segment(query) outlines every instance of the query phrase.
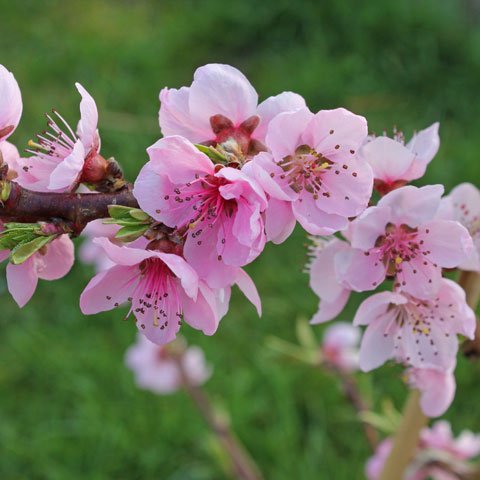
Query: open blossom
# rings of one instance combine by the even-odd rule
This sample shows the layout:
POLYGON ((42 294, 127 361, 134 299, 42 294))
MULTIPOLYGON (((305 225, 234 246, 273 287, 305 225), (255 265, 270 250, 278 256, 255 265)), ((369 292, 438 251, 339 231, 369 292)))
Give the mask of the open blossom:
POLYGON ((458 345, 457 333, 473 339, 476 326, 475 314, 466 302, 464 290, 457 283, 442 278, 437 296, 429 300, 421 300, 404 293, 387 291, 375 294, 365 300, 360 306, 354 319, 354 325, 368 325, 361 342, 360 355, 360 367, 365 371, 369 371, 381 365, 387 360, 393 358, 419 368, 427 368, 434 365, 447 370, 454 366, 458 345))
POLYGON ((330 365, 344 372, 352 372, 358 370, 358 362, 359 356, 358 351, 358 347, 360 339, 360 329, 347 322, 336 322, 325 330, 323 337, 321 350, 325 361, 330 365))
POLYGON ((406 373, 408 382, 411 387, 420 391, 420 405, 424 414, 430 417, 437 417, 443 415, 453 401, 456 388, 455 378, 453 373, 454 367, 444 369, 432 366, 428 368, 409 368, 406 373))
MULTIPOLYGON (((461 478, 467 478, 469 473, 473 473, 474 469, 469 461, 476 457, 480 454, 480 435, 476 435, 466 429, 457 438, 453 436, 450 425, 447 421, 438 421, 430 428, 425 428, 421 431, 419 443, 415 456, 408 467, 403 480, 457 480, 461 478)), ((379 444, 374 455, 367 461, 365 472, 368 480, 378 480, 387 459, 391 451, 393 443, 390 437, 379 444)))
POLYGON ((127 350, 125 357, 125 363, 134 373, 136 382, 139 388, 146 389, 158 394, 169 394, 181 389, 186 379, 192 385, 201 385, 211 376, 212 370, 206 363, 204 353, 199 347, 191 346, 180 352, 171 351, 175 345, 157 345, 151 342, 143 335, 138 335, 136 343, 127 350), (180 370, 178 362, 182 362, 180 370), (173 356, 179 356, 178 360, 173 356))
POLYGON ((160 93, 161 105, 159 115, 160 127, 164 136, 180 135, 195 143, 202 143, 210 145, 222 145, 227 151, 242 156, 250 155, 262 149, 268 123, 279 113, 305 107, 305 100, 299 95, 288 91, 269 98, 257 106, 258 96, 255 90, 246 77, 233 66, 218 64, 208 64, 197 69, 191 86, 178 89, 164 88, 160 93))
POLYGON ((14 131, 18 125, 22 114, 23 104, 20 90, 17 82, 12 73, 7 70, 4 66, 0 64, 0 142, 6 140, 14 131))
POLYGON ((98 111, 94 100, 90 95, 78 82, 76 87, 82 98, 80 105, 81 117, 75 134, 73 130, 58 112, 54 111, 52 115, 47 115, 48 125, 51 131, 38 136, 38 142, 29 142, 35 150, 27 150, 35 156, 22 160, 22 167, 17 181, 26 188, 36 191, 46 191, 65 192, 75 190, 80 181, 93 182, 101 180, 105 174, 106 160, 99 156, 100 146, 100 140, 97 129, 98 119, 98 111))
POLYGON ((247 169, 262 186, 270 197, 278 201, 274 206, 270 205, 265 215, 280 218, 286 225, 294 217, 308 233, 318 235, 328 235, 348 227, 348 218, 357 216, 366 208, 372 192, 373 178, 370 166, 365 162, 357 157, 356 152, 363 142, 367 134, 367 123, 365 119, 342 108, 331 110, 322 110, 315 114, 305 108, 279 114, 269 124, 265 141, 270 152, 260 152, 252 161, 247 169), (282 206, 282 211, 275 207, 282 206))
POLYGON ((475 186, 469 183, 462 183, 453 189, 448 196, 443 198, 438 217, 446 219, 456 220, 466 227, 472 237, 474 244, 474 248, 468 258, 458 266, 461 270, 480 271, 480 190, 475 186))
MULTIPOLYGON (((62 235, 51 242, 30 257, 24 262, 17 265, 9 263, 6 268, 6 274, 8 289, 18 306, 22 307, 30 300, 34 293, 39 279, 48 280, 55 280, 64 277, 70 270, 74 262, 74 247, 72 242, 68 235, 62 235)), ((9 255, 10 251, 4 250, 0 252, 0 261, 5 260, 9 255)))
POLYGON ((348 243, 335 238, 323 245, 319 239, 317 247, 312 249, 313 253, 313 259, 308 268, 310 276, 310 287, 320 299, 318 311, 311 320, 312 324, 323 323, 336 317, 344 308, 350 296, 350 290, 344 287, 336 278, 335 265, 335 256, 338 252, 349 248, 348 243))
POLYGON ((441 184, 419 188, 412 186, 402 187, 385 195, 375 207, 370 207, 350 224, 346 235, 350 241, 352 249, 336 254, 336 269, 341 281, 355 291, 374 290, 387 276, 395 279, 395 287, 418 298, 432 298, 439 289, 443 268, 453 268, 458 266, 470 255, 473 248, 473 242, 467 229, 457 222, 435 218, 443 191, 441 184))
POLYGON ((392 139, 386 136, 369 137, 366 142, 359 151, 359 156, 371 165, 374 175, 376 188, 382 193, 386 193, 413 180, 417 179, 424 175, 427 167, 438 151, 440 143, 438 132, 439 125, 438 122, 415 134, 406 145, 403 133, 395 131, 392 139))
MULTIPOLYGON (((230 288, 213 290, 206 285, 187 262, 176 253, 176 248, 172 247, 172 253, 116 245, 105 238, 98 238, 93 241, 101 246, 114 265, 108 269, 97 274, 88 284, 80 298, 80 306, 83 314, 92 314, 113 309, 126 302, 131 304, 128 315, 132 312, 136 318, 137 329, 155 344, 164 344, 174 340, 183 320, 193 327, 202 331, 208 335, 214 334, 221 319, 227 311, 230 294, 230 288)), ((260 309, 258 295, 249 277, 239 269, 235 281, 248 298, 260 309)))
POLYGON ((248 264, 258 256, 263 249, 266 242, 263 219, 261 213, 266 207, 267 203, 264 193, 258 185, 242 171, 229 167, 215 166, 207 156, 197 150, 190 142, 179 136, 162 138, 147 150, 151 159, 142 169, 135 182, 133 193, 137 199, 141 208, 156 220, 174 228, 176 232, 185 237, 184 256, 197 273, 213 287, 222 287, 232 282, 239 267, 248 264))

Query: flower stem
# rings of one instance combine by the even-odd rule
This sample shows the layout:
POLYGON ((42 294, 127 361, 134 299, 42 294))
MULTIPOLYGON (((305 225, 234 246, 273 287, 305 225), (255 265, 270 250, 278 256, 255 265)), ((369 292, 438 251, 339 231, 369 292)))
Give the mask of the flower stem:
MULTIPOLYGON (((419 391, 415 390, 411 392, 404 409, 402 421, 394 437, 394 441, 392 449, 386 461, 379 480, 402 480, 409 463, 412 459, 418 444, 419 435, 422 428, 427 424, 427 419, 420 408, 419 399, 419 391)), ((460 277, 459 284, 465 289, 467 303, 475 310, 480 300, 480 274, 476 272, 469 272, 463 271, 460 277)), ((477 348, 480 353, 480 335, 478 327, 476 337, 472 342, 476 343, 477 348)))
POLYGON ((177 357, 177 362, 183 378, 184 387, 212 432, 216 437, 225 452, 229 456, 234 476, 239 480, 263 480, 263 477, 258 467, 250 455, 232 431, 227 421, 217 414, 208 397, 200 386, 191 383, 185 371, 180 357, 177 357))
POLYGON ((414 456, 415 451, 417 447, 420 431, 427 423, 427 418, 420 409, 419 394, 418 390, 413 390, 410 394, 408 399, 404 408, 402 421, 394 437, 394 441, 392 449, 386 461, 379 480, 402 480, 407 467, 414 456))

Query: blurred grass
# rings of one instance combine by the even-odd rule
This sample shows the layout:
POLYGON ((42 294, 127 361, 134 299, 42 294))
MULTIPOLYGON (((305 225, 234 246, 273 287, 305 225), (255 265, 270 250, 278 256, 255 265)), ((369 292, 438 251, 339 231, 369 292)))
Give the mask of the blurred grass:
MULTIPOLYGON (((417 0, 356 2, 275 1, 226 3, 220 0, 147 2, 92 0, 62 2, 53 0, 8 2, 0 0, 0 61, 14 72, 23 90, 25 108, 22 124, 12 139, 20 146, 45 125, 41 114, 53 106, 73 120, 78 112, 78 97, 72 83, 79 81, 95 96, 100 109, 103 153, 117 157, 132 180, 146 159, 145 148, 158 138, 158 93, 161 87, 189 85, 194 69, 207 62, 225 62, 239 67, 251 80, 263 98, 287 89, 304 95, 312 109, 344 106, 368 117, 371 130, 379 132, 396 124, 408 134, 440 119, 442 146, 424 181, 445 183, 448 188, 464 180, 480 182, 478 92, 480 81, 480 8, 477 1, 417 0)), ((0 479, 43 479, 221 479, 224 475, 211 458, 203 424, 183 394, 160 398, 134 388, 131 374, 123 367, 123 353, 135 336, 133 325, 122 321, 120 311, 84 318, 78 310, 78 296, 93 272, 79 263, 63 282, 42 282, 33 300, 20 312, 0 283, 2 305, 0 347, 0 479)), ((259 320, 244 299, 235 294, 230 311, 213 339, 184 328, 188 340, 204 347, 216 373, 207 386, 213 398, 231 412, 235 429, 257 459, 268 479, 360 479, 369 452, 360 427, 333 379, 303 366, 278 360, 265 349, 265 337, 272 334, 293 342, 297 315, 310 316, 317 307, 303 271, 305 235, 298 230, 283 246, 271 247, 249 268, 263 297, 264 317, 259 320)), ((479 366, 461 361, 458 371, 459 393, 447 417, 454 420, 456 430, 464 428, 480 431, 480 414, 476 408, 479 366)), ((406 394, 397 369, 388 366, 359 380, 378 408, 382 399, 391 396, 399 409, 406 394)), ((351 319, 358 297, 341 317, 351 319)))

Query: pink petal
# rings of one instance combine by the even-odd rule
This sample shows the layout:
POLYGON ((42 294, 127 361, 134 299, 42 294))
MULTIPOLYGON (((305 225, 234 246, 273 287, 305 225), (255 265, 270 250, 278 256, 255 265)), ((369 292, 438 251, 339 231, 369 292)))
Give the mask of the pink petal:
POLYGON ((362 302, 355 315, 353 322, 353 326, 368 325, 377 318, 386 314, 390 305, 403 305, 408 303, 408 299, 403 295, 393 292, 385 291, 372 295, 362 302))
POLYGON ((23 106, 21 94, 18 84, 13 74, 6 69, 3 65, 0 65, 0 132, 5 132, 0 134, 0 141, 6 140, 11 135, 18 125, 21 117, 23 106))
POLYGON ((216 64, 209 64, 197 69, 194 75, 194 79, 190 88, 189 107, 192 116, 201 128, 207 128, 211 117, 218 114, 223 115, 231 120, 236 127, 245 120, 256 113, 258 95, 246 77, 237 69, 228 65, 216 64))
POLYGON ((413 228, 418 226, 432 219, 435 215, 440 205, 440 200, 444 190, 443 185, 428 185, 420 188, 412 186, 407 186, 399 188, 387 194, 378 202, 377 206, 382 207, 390 207, 392 212, 391 223, 400 224, 404 223, 413 228))
POLYGON ((445 268, 452 268, 456 267, 464 261, 471 253, 474 249, 472 239, 466 228, 457 222, 445 220, 433 220, 422 226, 419 232, 419 237, 424 241, 423 248, 429 252, 428 257, 431 261, 445 268))
POLYGON ((436 122, 426 129, 423 130, 414 135, 406 147, 414 153, 415 159, 405 178, 407 180, 412 180, 417 179, 423 176, 428 165, 438 151, 440 143, 440 140, 438 132, 440 123, 436 122))
POLYGON ((40 252, 35 254, 36 258, 41 260, 41 267, 37 266, 38 277, 47 280, 54 280, 64 277, 70 270, 74 263, 74 246, 72 241, 68 235, 63 235, 52 241, 46 248, 46 252, 43 256, 40 252))
POLYGON ((50 175, 50 180, 48 186, 48 190, 61 191, 68 191, 75 187, 80 176, 84 165, 86 153, 82 143, 79 139, 75 144, 71 153, 71 154, 58 164, 50 175))
POLYGON ((454 375, 451 371, 443 371, 440 369, 411 369, 408 373, 410 381, 414 387, 418 388, 421 392, 420 406, 425 414, 430 417, 437 417, 443 415, 451 404, 454 398, 456 387, 454 375))
POLYGON ((0 153, 3 160, 8 166, 10 171, 12 170, 18 173, 20 169, 19 161, 20 157, 18 150, 13 144, 7 141, 0 141, 0 153))
POLYGON ((387 183, 393 182, 397 180, 406 180, 406 173, 414 161, 415 156, 410 150, 400 143, 386 136, 378 137, 362 146, 359 154, 372 168, 375 179, 379 179, 387 183))
POLYGON ((304 190, 303 189, 299 199, 293 202, 292 206, 294 215, 298 221, 307 232, 314 235, 330 235, 347 227, 348 223, 348 219, 342 216, 334 214, 328 214, 320 209, 310 193, 304 190))
POLYGON ((288 179, 284 178, 281 178, 284 173, 282 169, 274 160, 271 154, 267 152, 261 152, 255 156, 252 160, 245 165, 242 170, 254 178, 259 183, 266 193, 275 199, 289 201, 293 199, 297 196, 288 183, 288 179))
POLYGON ((109 259, 116 264, 124 266, 133 266, 138 264, 149 257, 157 256, 155 251, 141 249, 128 247, 124 245, 120 246, 113 243, 107 238, 100 237, 93 240, 93 243, 100 246, 105 252, 109 259))
POLYGON ((350 224, 349 233, 349 239, 353 248, 356 248, 367 251, 374 247, 376 242, 379 237, 385 234, 385 226, 389 223, 391 215, 391 211, 389 207, 380 207, 370 207, 366 210, 350 224))
POLYGON ((191 234, 187 238, 184 247, 184 255, 189 264, 195 269, 201 279, 205 280, 211 288, 220 288, 233 284, 236 274, 238 268, 226 265, 218 259, 217 247, 218 235, 218 229, 214 227, 213 229, 204 230, 199 238, 192 238, 191 234))
POLYGON ((375 289, 378 285, 384 281, 386 274, 386 267, 382 262, 379 254, 371 252, 367 256, 363 251, 356 249, 351 249, 337 253, 335 260, 335 268, 338 276, 344 284, 348 285, 353 290, 358 292, 371 290, 375 289))
POLYGON ((322 110, 315 114, 302 137, 304 143, 310 146, 323 155, 331 160, 352 157, 363 143, 367 136, 368 132, 366 119, 342 108, 332 110, 322 110))
POLYGON ((246 297, 255 307, 260 318, 263 312, 262 311, 261 300, 256 287, 253 281, 249 275, 242 269, 238 269, 237 274, 235 279, 235 283, 246 297))
POLYGON ((365 372, 370 371, 380 366, 386 361, 392 357, 394 352, 394 342, 393 335, 385 333, 394 320, 391 314, 385 314, 372 320, 369 325, 363 336, 360 348, 359 364, 361 369, 365 372))
POLYGON ((258 105, 257 113, 260 117, 260 123, 253 133, 253 137, 263 142, 267 133, 267 129, 270 122, 275 116, 281 113, 291 111, 295 111, 306 107, 305 100, 298 94, 291 92, 282 92, 281 94, 274 96, 268 98, 258 105))
POLYGON ((38 282, 38 278, 35 267, 35 260, 32 256, 24 262, 22 264, 16 265, 9 263, 6 269, 6 274, 8 289, 17 304, 21 309, 30 300, 34 293, 38 282))
POLYGON ((335 257, 338 252, 343 251, 349 248, 348 244, 335 238, 319 251, 310 266, 310 287, 322 301, 333 302, 342 294, 345 289, 343 285, 341 285, 336 277, 335 264, 335 257))
POLYGON ((166 175, 174 184, 184 184, 194 179, 196 174, 213 174, 214 165, 207 156, 199 151, 194 145, 187 140, 179 136, 169 136, 161 139, 147 149, 153 171, 160 175, 166 175))
POLYGON ((200 330, 207 335, 213 335, 217 329, 221 318, 218 314, 217 305, 217 300, 214 293, 204 282, 200 283, 198 297, 195 301, 188 297, 184 296, 182 302, 184 317, 186 322, 195 329, 200 330))
POLYGON ((353 156, 348 161, 348 169, 343 168, 346 163, 342 165, 332 165, 330 169, 326 170, 322 177, 322 188, 327 195, 320 195, 316 202, 319 208, 327 213, 341 215, 347 217, 353 217, 364 211, 367 206, 372 194, 373 184, 373 175, 369 165, 353 156))
POLYGON ((83 314, 94 314, 103 311, 110 310, 125 302, 131 297, 136 285, 135 279, 138 277, 139 273, 137 266, 132 266, 116 265, 111 268, 98 274, 92 278, 80 296, 80 307, 83 314))
POLYGON ((156 251, 151 251, 155 256, 161 259, 180 280, 182 286, 187 296, 195 300, 198 292, 198 276, 194 269, 180 256, 156 251))
POLYGON ((425 259, 424 257, 418 257, 409 261, 404 261, 401 265, 401 271, 397 275, 397 279, 401 290, 410 294, 415 297, 422 299, 428 299, 436 295, 440 286, 442 276, 441 269, 425 259))
POLYGON ((346 305, 350 297, 350 290, 344 289, 331 303, 322 299, 319 304, 319 308, 317 312, 310 321, 311 324, 319 324, 324 323, 331 320, 336 317, 342 312, 346 305))
POLYGON ((75 85, 82 98, 80 105, 81 118, 78 125, 77 132, 78 130, 78 135, 84 146, 87 155, 92 148, 98 147, 98 135, 97 131, 98 123, 98 113, 96 104, 93 98, 80 83, 76 83, 75 85))
POLYGON ((209 124, 205 122, 195 122, 190 113, 189 104, 190 88, 186 87, 178 89, 171 89, 165 88, 160 91, 160 100, 161 104, 159 114, 159 123, 163 136, 179 135, 184 137, 194 143, 199 143, 214 139, 215 136, 209 124))
POLYGON ((305 129, 313 117, 313 115, 306 107, 293 112, 285 112, 276 116, 269 124, 266 136, 266 144, 272 153, 274 158, 277 162, 281 160, 286 156, 294 154, 297 147, 302 145, 302 135, 305 129))
POLYGON ((265 229, 267 241, 271 241, 275 244, 281 244, 290 236, 293 231, 296 224, 296 220, 292 210, 292 206, 291 202, 282 201, 274 198, 270 198, 267 210, 265 212, 265 229))

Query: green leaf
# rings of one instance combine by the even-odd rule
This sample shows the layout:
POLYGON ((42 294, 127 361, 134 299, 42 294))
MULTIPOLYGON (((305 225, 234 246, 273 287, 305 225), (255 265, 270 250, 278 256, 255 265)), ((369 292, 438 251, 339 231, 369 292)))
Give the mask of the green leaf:
POLYGON ((13 249, 11 254, 10 261, 14 264, 18 265, 24 262, 31 256, 47 244, 57 236, 55 234, 50 236, 43 236, 37 237, 27 243, 23 243, 19 245, 13 249))
POLYGON ((130 216, 135 219, 143 222, 148 221, 150 220, 150 216, 141 210, 139 209, 131 209, 130 212, 130 216))
POLYGON ((108 208, 109 213, 112 218, 117 219, 127 219, 131 217, 130 212, 133 208, 119 205, 109 205, 108 208))
POLYGON ((125 226, 119 230, 115 236, 115 238, 119 239, 125 242, 130 242, 135 240, 140 237, 148 230, 149 226, 150 225, 140 224, 133 226, 125 226))

